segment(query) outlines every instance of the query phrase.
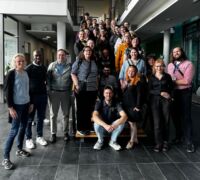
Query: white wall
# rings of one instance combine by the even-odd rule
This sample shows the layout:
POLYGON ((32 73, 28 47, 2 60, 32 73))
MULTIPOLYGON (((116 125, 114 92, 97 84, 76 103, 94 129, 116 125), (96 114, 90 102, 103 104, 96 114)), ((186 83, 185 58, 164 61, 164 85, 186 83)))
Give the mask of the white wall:
POLYGON ((0 13, 7 14, 22 14, 41 15, 67 15, 67 0, 0 0, 0 13))
POLYGON ((24 53, 25 51, 24 47, 25 43, 26 41, 26 43, 30 43, 31 51, 30 49, 31 55, 31 60, 32 58, 32 52, 36 49, 38 49, 43 48, 44 50, 44 62, 45 60, 44 64, 46 65, 52 61, 53 60, 55 59, 52 59, 52 54, 53 52, 55 56, 56 54, 56 49, 54 49, 48 45, 40 41, 39 41, 33 37, 26 33, 24 26, 22 23, 19 23, 19 52, 24 53))

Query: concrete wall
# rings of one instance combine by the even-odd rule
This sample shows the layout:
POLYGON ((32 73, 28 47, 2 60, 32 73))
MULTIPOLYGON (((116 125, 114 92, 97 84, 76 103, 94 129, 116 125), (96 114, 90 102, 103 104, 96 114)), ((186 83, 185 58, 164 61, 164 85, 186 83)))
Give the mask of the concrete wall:
POLYGON ((82 1, 78 1, 78 6, 83 7, 84 7, 84 12, 89 12, 90 14, 90 16, 95 17, 100 17, 104 14, 107 14, 108 17, 109 13, 109 1, 107 0, 108 1, 102 0, 95 1, 89 0, 80 0, 82 1))
POLYGON ((41 15, 67 15, 67 0, 36 0, 32 1, 26 0, 1 0, 0 3, 0 13, 7 14, 22 14, 41 15))
POLYGON ((55 55, 56 55, 56 49, 53 48, 46 44, 45 44, 42 42, 38 40, 26 33, 24 25, 21 23, 19 23, 19 52, 20 52, 24 53, 25 51, 25 47, 24 49, 25 43, 30 43, 30 54, 31 52, 30 56, 32 60, 32 54, 33 50, 37 49, 41 49, 41 47, 44 51, 44 62, 45 60, 44 64, 46 65, 50 63, 50 62, 55 59, 55 57, 54 55, 54 59, 52 59, 52 52, 55 55))

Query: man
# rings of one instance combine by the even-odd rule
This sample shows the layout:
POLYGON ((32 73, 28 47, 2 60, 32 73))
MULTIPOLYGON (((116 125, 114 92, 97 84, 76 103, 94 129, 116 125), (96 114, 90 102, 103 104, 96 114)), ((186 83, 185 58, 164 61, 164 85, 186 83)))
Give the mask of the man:
POLYGON ((192 91, 192 81, 194 74, 194 67, 191 61, 188 60, 182 48, 178 47, 177 47, 172 50, 171 57, 171 62, 168 66, 168 73, 170 74, 175 85, 174 97, 173 118, 176 130, 176 139, 173 141, 176 143, 180 142, 183 138, 186 144, 186 151, 190 153, 195 151, 195 148, 192 141, 192 124, 191 113, 192 91))
POLYGON ((33 112, 29 115, 29 119, 27 124, 26 135, 27 140, 26 141, 26 146, 28 149, 32 149, 36 147, 32 139, 32 122, 34 121, 34 117, 36 110, 37 112, 37 134, 36 143, 41 144, 39 145, 45 146, 47 145, 47 141, 43 138, 43 122, 45 118, 45 115, 47 103, 47 99, 46 80, 46 72, 47 72, 46 68, 42 63, 42 54, 40 50, 37 50, 33 51, 33 60, 32 64, 28 65, 26 69, 27 72, 29 77, 30 91, 30 92, 33 96, 33 101, 34 107, 33 112))
POLYGON ((74 44, 74 52, 76 56, 76 58, 83 49, 86 44, 86 41, 84 39, 85 34, 84 30, 80 30, 78 34, 78 38, 74 44))
POLYGON ((104 68, 103 66, 102 74, 100 76, 99 85, 99 89, 100 99, 103 95, 104 87, 107 85, 113 86, 111 87, 113 88, 115 97, 117 96, 118 90, 118 85, 116 77, 113 75, 111 75, 111 70, 109 66, 105 66, 104 68))
POLYGON ((106 132, 111 134, 111 139, 109 143, 109 144, 113 149, 117 151, 121 149, 121 146, 117 143, 117 139, 124 127, 126 119, 127 121, 127 116, 125 112, 123 110, 120 104, 116 103, 113 98, 114 92, 113 94, 113 90, 111 86, 105 86, 103 96, 104 94, 104 100, 100 100, 96 102, 95 109, 92 116, 92 120, 94 121, 94 128, 98 138, 98 140, 92 149, 101 150, 103 145, 104 139, 103 140, 104 135, 106 132))
POLYGON ((72 85, 71 74, 71 64, 67 58, 66 58, 68 53, 63 49, 59 49, 58 51, 57 49, 57 60, 49 65, 47 73, 47 82, 49 93, 50 118, 50 123, 51 135, 50 140, 51 144, 56 142, 57 124, 57 117, 59 109, 60 105, 62 110, 63 116, 63 125, 64 139, 66 142, 69 138, 68 131, 70 107, 70 102, 72 85))

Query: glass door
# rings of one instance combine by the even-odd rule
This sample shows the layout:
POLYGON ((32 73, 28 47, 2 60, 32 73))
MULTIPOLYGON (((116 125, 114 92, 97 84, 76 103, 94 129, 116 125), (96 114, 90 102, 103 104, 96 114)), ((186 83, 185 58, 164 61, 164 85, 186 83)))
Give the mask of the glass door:
POLYGON ((197 22, 190 25, 185 28, 185 37, 184 41, 185 47, 185 51, 188 58, 188 59, 192 61, 195 68, 195 75, 193 80, 194 90, 195 92, 200 85, 200 35, 199 22, 197 22))

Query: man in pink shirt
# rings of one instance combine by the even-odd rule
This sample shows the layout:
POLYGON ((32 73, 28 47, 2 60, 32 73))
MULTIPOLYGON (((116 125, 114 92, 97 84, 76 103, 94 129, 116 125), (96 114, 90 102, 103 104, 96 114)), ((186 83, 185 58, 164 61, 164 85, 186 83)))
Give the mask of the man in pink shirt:
POLYGON ((195 150, 192 140, 192 125, 191 112, 192 90, 192 81, 194 74, 194 67, 191 61, 188 60, 185 54, 185 53, 181 47, 176 47, 172 50, 171 57, 171 62, 168 66, 167 69, 169 74, 170 74, 175 85, 174 96, 174 102, 173 111, 172 113, 176 131, 176 139, 173 141, 177 143, 179 142, 183 139, 185 141, 186 145, 186 151, 189 152, 194 152, 195 150))

